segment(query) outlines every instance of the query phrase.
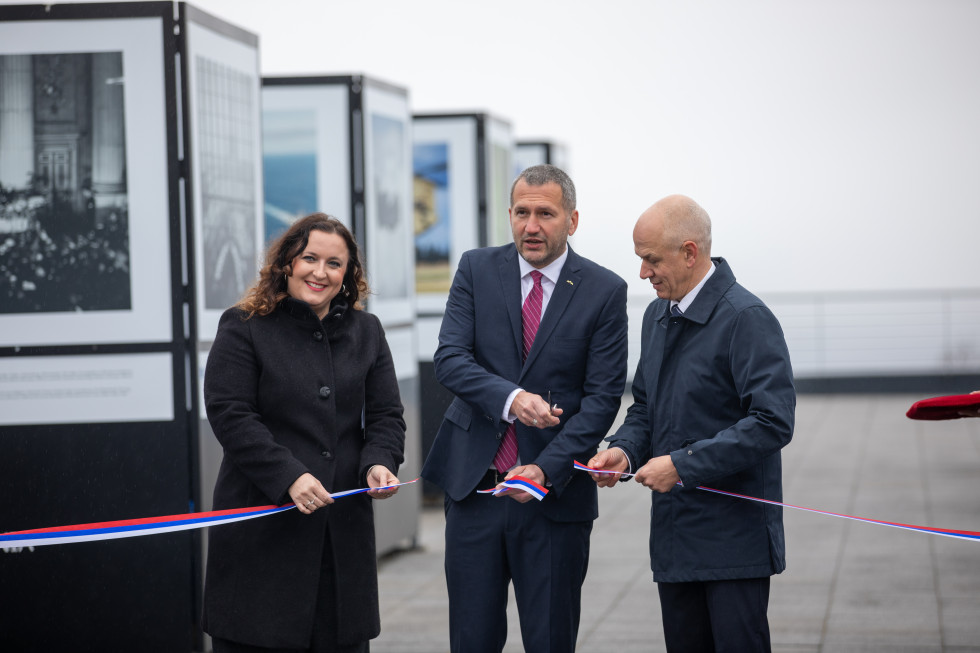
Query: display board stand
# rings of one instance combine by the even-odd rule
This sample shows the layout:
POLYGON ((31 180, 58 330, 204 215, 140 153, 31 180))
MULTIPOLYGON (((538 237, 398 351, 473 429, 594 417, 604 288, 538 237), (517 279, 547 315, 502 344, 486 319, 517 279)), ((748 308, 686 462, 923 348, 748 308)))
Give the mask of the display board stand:
MULTIPOLYGON (((423 456, 428 453, 444 413, 454 397, 437 382, 432 361, 451 283, 462 254, 469 249, 512 242, 508 214, 514 145, 509 122, 485 113, 447 113, 443 114, 416 114, 413 118, 415 218, 416 282, 418 314, 418 355, 422 402, 421 407, 423 456)), ((442 493, 429 482, 423 488, 427 501, 437 502, 442 493)))
POLYGON ((548 164, 556 166, 569 174, 567 150, 563 145, 550 141, 535 141, 521 140, 516 143, 514 157, 514 166, 515 176, 525 169, 533 165, 548 164))
MULTIPOLYGON (((178 41, 173 3, 138 3, 0 6, 0 205, 0 269, 0 495, 4 496, 0 532, 181 513, 197 507, 196 435, 191 404, 190 334, 185 325, 188 292, 180 219, 181 168, 177 84, 178 41)), ((0 610, 0 640, 5 651, 95 650, 188 651, 199 647, 199 537, 190 531, 175 534, 0 551, 0 584, 6 597, 0 610)))
MULTIPOLYGON (((407 89, 362 75, 300 76, 263 78, 263 142, 266 236, 271 239, 294 220, 315 211, 327 212, 350 227, 362 251, 371 293, 365 307, 380 318, 393 356, 407 427, 404 463, 398 471, 399 479, 412 480, 422 468, 419 422, 420 389, 416 345, 414 267, 411 170, 411 118, 407 89)), ((414 545, 418 537, 421 490, 418 484, 401 488, 397 501, 374 503, 378 555, 414 545)))
MULTIPOLYGON (((134 2, 0 7, 0 287, 0 492, 6 499, 0 515, 0 532, 181 514, 201 510, 198 358, 199 342, 212 340, 217 317, 252 282, 257 256, 261 190, 257 37, 182 2, 134 2)), ((195 531, 0 551, 0 585, 9 598, 0 610, 0 641, 5 651, 85 650, 201 651, 205 642, 200 628, 203 531, 195 531)))

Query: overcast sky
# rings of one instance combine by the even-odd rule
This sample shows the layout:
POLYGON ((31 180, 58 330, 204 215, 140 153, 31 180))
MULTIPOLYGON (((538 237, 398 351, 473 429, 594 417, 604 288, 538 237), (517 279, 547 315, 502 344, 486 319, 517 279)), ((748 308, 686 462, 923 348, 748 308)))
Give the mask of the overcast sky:
POLYGON ((510 121, 518 139, 552 139, 568 147, 569 170, 579 189, 580 228, 573 247, 628 279, 633 291, 645 291, 632 250, 631 227, 644 208, 667 194, 684 192, 702 204, 714 219, 714 254, 727 257, 740 281, 756 292, 830 290, 980 288, 980 2, 973 0, 595 0, 461 2, 457 0, 197 0, 193 5, 259 35, 262 74, 364 74, 408 88, 413 111, 485 111, 510 121))

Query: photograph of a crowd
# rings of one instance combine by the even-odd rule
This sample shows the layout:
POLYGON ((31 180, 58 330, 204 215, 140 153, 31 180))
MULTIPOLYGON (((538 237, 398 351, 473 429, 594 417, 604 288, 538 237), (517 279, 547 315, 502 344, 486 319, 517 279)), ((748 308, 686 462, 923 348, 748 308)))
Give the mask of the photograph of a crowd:
POLYGON ((30 54, 0 55, 0 314, 131 310, 131 294, 128 193, 127 187, 123 57, 121 52, 30 54))

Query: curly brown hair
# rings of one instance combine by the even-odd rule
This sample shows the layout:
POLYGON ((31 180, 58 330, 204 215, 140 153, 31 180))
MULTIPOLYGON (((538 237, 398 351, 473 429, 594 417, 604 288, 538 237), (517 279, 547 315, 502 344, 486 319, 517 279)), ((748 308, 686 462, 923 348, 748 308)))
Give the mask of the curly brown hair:
POLYGON ((292 273, 292 262, 307 246, 311 232, 315 230, 340 235, 346 242, 349 258, 341 293, 350 306, 358 310, 363 309, 362 301, 370 292, 358 246, 350 230, 339 220, 324 213, 316 212, 298 220, 269 246, 258 280, 235 306, 246 312, 249 318, 256 314, 262 316, 270 314, 282 300, 288 297, 286 276, 292 273))

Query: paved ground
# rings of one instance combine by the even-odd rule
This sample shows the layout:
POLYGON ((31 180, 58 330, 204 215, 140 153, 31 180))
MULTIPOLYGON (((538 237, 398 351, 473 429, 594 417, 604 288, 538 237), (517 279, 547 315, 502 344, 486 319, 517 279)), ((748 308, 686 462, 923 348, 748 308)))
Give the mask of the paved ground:
MULTIPOLYGON (((785 653, 877 652, 980 652, 980 543, 874 525, 797 510, 786 510, 788 570, 773 579, 770 615, 774 651, 785 653)), ((796 438, 784 451, 784 499, 789 504, 888 521, 980 532, 980 418, 926 423, 905 418, 905 411, 917 397, 901 395, 803 395, 798 402, 796 438)), ((633 484, 600 491, 600 516, 593 531, 590 570, 584 587, 583 614, 578 649, 580 653, 663 652, 659 603, 647 555, 648 497, 646 489, 633 484)), ((380 570, 382 636, 371 644, 373 653, 440 653, 448 650, 447 600, 442 567, 444 522, 440 508, 423 510, 419 548, 385 557, 380 570)), ((521 651, 517 616, 511 599, 508 653, 521 651)))

